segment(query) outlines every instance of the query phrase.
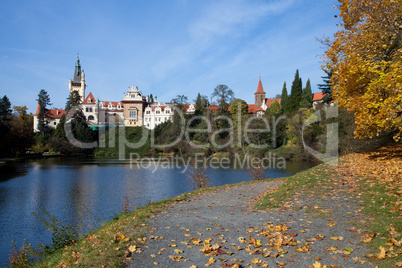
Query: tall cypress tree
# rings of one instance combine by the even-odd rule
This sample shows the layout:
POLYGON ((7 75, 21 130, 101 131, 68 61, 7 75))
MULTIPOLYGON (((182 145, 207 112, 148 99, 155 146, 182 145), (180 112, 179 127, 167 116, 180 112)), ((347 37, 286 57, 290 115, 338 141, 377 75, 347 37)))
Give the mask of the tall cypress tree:
POLYGON ((299 76, 299 72, 297 69, 296 72, 294 80, 292 84, 291 91, 289 98, 286 103, 286 111, 292 114, 296 113, 300 107, 300 103, 302 96, 302 87, 301 80, 299 76))
POLYGON ((313 96, 311 88, 311 84, 310 79, 308 79, 306 85, 306 86, 303 90, 302 95, 302 99, 300 103, 300 107, 305 108, 311 108, 313 105, 313 96))
POLYGON ((281 96, 281 104, 282 110, 284 113, 287 112, 286 109, 286 104, 288 100, 288 95, 286 83, 285 81, 284 83, 281 96))

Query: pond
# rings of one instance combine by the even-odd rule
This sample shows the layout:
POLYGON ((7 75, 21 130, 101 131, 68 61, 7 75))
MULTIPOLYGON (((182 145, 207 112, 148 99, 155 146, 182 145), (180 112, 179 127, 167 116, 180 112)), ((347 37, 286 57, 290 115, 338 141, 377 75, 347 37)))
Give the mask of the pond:
MULTIPOLYGON (((149 203, 176 196, 183 193, 191 191, 185 170, 185 166, 172 163, 161 166, 157 162, 130 164, 128 160, 92 159, 72 159, 50 158, 14 163, 0 167, 0 267, 8 260, 12 239, 20 246, 25 239, 34 246, 38 243, 51 244, 51 235, 44 226, 33 214, 41 215, 43 209, 65 223, 70 224, 80 229, 81 233, 89 231, 87 225, 94 226, 111 219, 120 212, 125 201, 124 195, 129 197, 130 210, 149 203)), ((232 167, 210 168, 205 171, 211 179, 212 186, 217 186, 236 183, 251 180, 246 169, 232 167)), ((265 169, 266 174, 271 178, 287 177, 318 164, 310 162, 287 162, 280 168, 265 169)))

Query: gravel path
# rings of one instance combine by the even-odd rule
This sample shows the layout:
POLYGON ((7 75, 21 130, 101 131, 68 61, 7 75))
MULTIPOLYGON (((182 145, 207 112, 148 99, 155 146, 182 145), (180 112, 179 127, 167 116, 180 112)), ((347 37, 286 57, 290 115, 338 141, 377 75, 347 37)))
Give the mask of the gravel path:
POLYGON ((279 182, 265 182, 232 187, 193 197, 187 201, 173 204, 150 220, 146 243, 138 247, 144 250, 140 253, 133 253, 129 267, 207 267, 296 267, 319 267, 318 262, 324 267, 374 267, 362 256, 368 251, 359 240, 360 230, 353 227, 351 222, 365 221, 358 211, 358 200, 351 197, 344 191, 340 194, 328 194, 328 196, 298 198, 294 200, 295 206, 268 211, 258 211, 251 208, 260 196, 270 189, 278 186, 279 182))

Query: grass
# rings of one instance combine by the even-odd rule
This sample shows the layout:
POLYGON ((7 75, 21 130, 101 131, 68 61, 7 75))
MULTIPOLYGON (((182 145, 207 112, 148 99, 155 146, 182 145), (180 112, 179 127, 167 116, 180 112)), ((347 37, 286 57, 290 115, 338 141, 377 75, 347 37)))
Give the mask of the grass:
MULTIPOLYGON (((310 195, 313 193, 317 194, 323 192, 324 190, 323 186, 329 184, 329 175, 322 171, 328 169, 328 165, 322 164, 315 167, 305 171, 299 173, 293 176, 288 178, 277 188, 266 195, 254 206, 258 209, 271 209, 278 208, 284 206, 291 206, 292 201, 296 197, 310 195)), ((295 206, 296 210, 299 207, 295 206)))
POLYGON ((249 181, 236 184, 226 185, 214 187, 203 188, 171 198, 152 203, 128 213, 121 213, 112 220, 103 225, 97 229, 81 238, 72 245, 59 250, 51 254, 45 255, 41 261, 34 264, 33 267, 121 267, 130 260, 127 256, 127 251, 130 246, 135 245, 140 248, 144 241, 144 234, 147 229, 147 224, 146 220, 154 217, 157 213, 162 211, 168 206, 177 202, 181 202, 198 195, 232 187, 257 183, 256 181, 249 181))

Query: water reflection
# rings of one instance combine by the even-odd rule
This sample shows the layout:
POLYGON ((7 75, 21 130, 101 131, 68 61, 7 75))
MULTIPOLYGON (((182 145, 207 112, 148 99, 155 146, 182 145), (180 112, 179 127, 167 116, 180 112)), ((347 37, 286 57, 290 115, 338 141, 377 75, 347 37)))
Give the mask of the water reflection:
MULTIPOLYGON (((44 209, 65 223, 80 227, 82 232, 88 231, 88 225, 108 220, 121 211, 121 207, 124 202, 124 196, 129 195, 130 210, 148 203, 175 196, 192 190, 188 185, 186 174, 182 172, 184 167, 176 167, 167 169, 157 168, 153 164, 146 168, 139 168, 135 165, 130 168, 128 161, 110 160, 55 159, 30 160, 25 163, 17 163, 1 168, 0 193, 0 266, 7 261, 10 248, 10 242, 14 239, 20 246, 25 238, 34 245, 40 242, 47 244, 51 243, 51 237, 41 222, 32 215, 32 213, 40 214, 42 209, 44 209)), ((207 174, 211 177, 213 186, 250 180, 245 170, 232 168, 228 169, 207 169, 207 174)), ((287 176, 310 167, 315 164, 299 162, 301 163, 287 163, 287 170, 266 170, 267 175, 272 178, 287 176)))

